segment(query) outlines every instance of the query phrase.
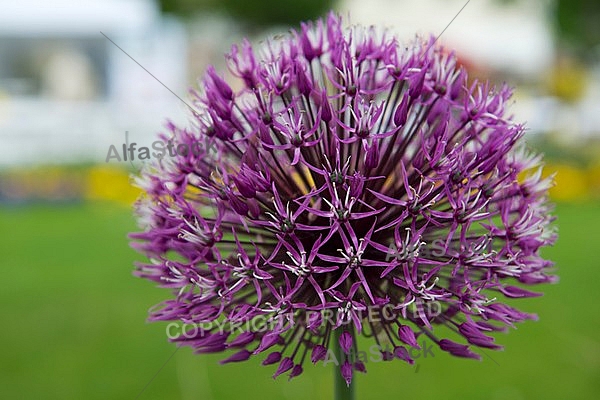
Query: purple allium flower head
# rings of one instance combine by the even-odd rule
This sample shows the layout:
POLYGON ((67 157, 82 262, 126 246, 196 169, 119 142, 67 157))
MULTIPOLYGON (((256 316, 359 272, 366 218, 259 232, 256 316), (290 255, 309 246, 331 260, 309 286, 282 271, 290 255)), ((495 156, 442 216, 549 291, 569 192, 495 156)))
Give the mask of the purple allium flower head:
MULTIPOLYGON (((383 357, 413 363, 405 346, 419 348, 418 337, 424 334, 442 350, 461 357, 479 358, 472 348, 499 348, 488 332, 504 330, 516 322, 536 318, 501 302, 503 298, 520 298, 538 295, 519 286, 556 281, 548 272, 553 264, 540 257, 539 249, 555 241, 546 195, 552 179, 541 179, 541 158, 524 150, 520 141, 524 128, 504 113, 512 91, 469 80, 453 54, 435 45, 434 40, 418 40, 404 48, 392 36, 372 28, 344 27, 340 18, 332 13, 325 21, 303 24, 300 31, 267 42, 256 52, 247 40, 228 55, 230 72, 240 79, 235 91, 217 71, 210 67, 199 91, 191 91, 196 110, 187 129, 168 124, 165 139, 189 145, 190 151, 163 158, 145 169, 137 181, 146 193, 136 204, 143 232, 133 234, 135 246, 151 260, 138 266, 136 274, 174 290, 174 297, 153 310, 150 320, 196 324, 202 328, 185 332, 174 341, 190 346, 198 353, 226 352, 224 364, 260 357, 264 365, 275 364, 274 374, 300 375, 307 358, 314 363, 329 361, 328 349, 340 345, 343 355, 356 354, 363 333, 380 346, 383 357), (433 327, 444 324, 463 338, 461 343, 438 337, 433 327)), ((350 383, 354 371, 366 372, 364 363, 348 357, 336 362, 344 379, 350 383)))

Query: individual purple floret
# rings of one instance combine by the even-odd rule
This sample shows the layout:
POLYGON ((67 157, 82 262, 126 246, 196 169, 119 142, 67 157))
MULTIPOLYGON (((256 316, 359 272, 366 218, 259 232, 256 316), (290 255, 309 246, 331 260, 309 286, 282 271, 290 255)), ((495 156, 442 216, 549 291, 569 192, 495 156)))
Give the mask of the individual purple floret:
POLYGON ((519 286, 555 282, 556 278, 548 273, 553 264, 540 256, 540 249, 555 242, 547 194, 552 178, 541 178, 541 157, 526 151, 520 141, 524 128, 504 113, 511 95, 510 89, 470 80, 454 56, 428 40, 417 40, 406 48, 387 33, 373 28, 345 27, 338 16, 331 14, 326 20, 303 24, 300 31, 267 41, 256 50, 246 41, 228 55, 230 71, 238 80, 232 87, 211 66, 198 91, 192 91, 193 116, 186 129, 169 124, 164 139, 189 146, 190 151, 164 158, 147 167, 137 180, 145 193, 136 205, 142 232, 132 234, 134 246, 150 259, 138 265, 136 274, 173 290, 174 295, 151 312, 151 321, 179 321, 189 329, 173 340, 200 353, 226 352, 223 363, 243 361, 258 356, 264 365, 273 365, 274 377, 284 373, 290 378, 300 375, 307 364, 331 361, 329 351, 338 345, 344 358, 335 363, 348 384, 354 372, 366 372, 363 361, 350 357, 369 341, 379 346, 384 360, 396 358, 412 364, 409 349, 419 348, 418 337, 427 337, 442 350, 459 357, 480 358, 473 348, 499 349, 490 333, 537 316, 521 312, 501 302, 503 298, 521 298, 539 295, 519 286), (442 324, 456 333, 453 340, 438 337, 433 329, 442 324))

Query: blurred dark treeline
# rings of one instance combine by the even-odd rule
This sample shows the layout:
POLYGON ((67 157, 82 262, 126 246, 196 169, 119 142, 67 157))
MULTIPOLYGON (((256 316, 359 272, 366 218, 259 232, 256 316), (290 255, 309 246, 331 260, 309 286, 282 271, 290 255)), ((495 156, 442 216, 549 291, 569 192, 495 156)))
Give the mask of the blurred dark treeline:
POLYGON ((310 20, 320 16, 333 8, 336 0, 160 0, 162 12, 175 14, 184 18, 190 18, 202 12, 219 12, 234 18, 246 25, 249 30, 271 26, 282 25, 296 25, 301 21, 310 20))
POLYGON ((581 59, 587 61, 597 61, 598 53, 600 53, 600 0, 556 0, 556 5, 553 13, 555 32, 558 36, 559 46, 565 46, 569 48, 581 59))

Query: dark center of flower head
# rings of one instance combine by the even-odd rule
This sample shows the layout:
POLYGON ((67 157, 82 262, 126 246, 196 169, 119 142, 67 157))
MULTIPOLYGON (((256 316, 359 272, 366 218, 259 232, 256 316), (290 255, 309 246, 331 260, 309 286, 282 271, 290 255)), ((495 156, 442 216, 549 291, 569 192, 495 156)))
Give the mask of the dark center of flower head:
POLYGON ((434 91, 438 94, 442 96, 445 95, 447 90, 445 86, 441 84, 436 84, 434 87, 434 91))
POLYGON ((280 226, 280 230, 285 233, 287 233, 293 231, 295 227, 295 225, 290 219, 287 219, 283 220, 280 226))
POLYGON ((347 89, 346 93, 351 97, 355 96, 357 92, 357 86, 353 84, 352 84, 348 86, 347 89))
POLYGON ((340 185, 344 183, 345 175, 344 175, 338 171, 332 171, 329 175, 330 182, 333 183, 340 185))
POLYGON ((299 147, 305 142, 300 134, 296 134, 292 137, 291 142, 291 144, 295 147, 299 147))
POLYGON ((272 117, 271 114, 267 112, 268 113, 264 113, 261 118, 263 123, 266 125, 270 125, 272 121, 272 117))
POLYGON ((367 129, 360 129, 359 131, 358 129, 357 135, 359 138, 364 139, 368 138, 370 133, 367 129))
POLYGON ((176 290, 176 296, 152 315, 154 320, 177 320, 202 324, 205 329, 176 339, 202 352, 236 351, 225 361, 241 361, 269 350, 264 364, 279 363, 276 376, 290 370, 290 377, 299 375, 307 353, 313 362, 325 359, 333 334, 348 357, 339 364, 346 381, 365 367, 349 358, 358 350, 356 336, 365 333, 375 340, 386 360, 395 357, 412 363, 405 346, 418 347, 417 335, 423 333, 443 350, 462 357, 479 357, 465 345, 437 337, 433 326, 443 323, 460 333, 471 346, 499 348, 485 332, 532 317, 493 299, 536 295, 509 283, 536 284, 555 280, 546 273, 551 264, 540 258, 538 249, 554 241, 546 199, 548 183, 532 171, 540 161, 516 145, 524 129, 503 114, 510 92, 506 87, 493 91, 467 85, 467 74, 431 38, 403 49, 392 37, 356 27, 346 29, 333 14, 327 20, 265 46, 260 59, 249 44, 234 49, 229 58, 232 73, 241 78, 245 86, 236 93, 212 69, 204 81, 204 94, 195 94, 203 130, 171 129, 178 142, 191 144, 204 135, 219 143, 202 158, 185 155, 163 160, 139 179, 148 194, 137 205, 146 230, 134 235, 136 246, 154 261, 140 266, 137 274, 176 290), (223 331, 229 323, 239 328, 223 331))

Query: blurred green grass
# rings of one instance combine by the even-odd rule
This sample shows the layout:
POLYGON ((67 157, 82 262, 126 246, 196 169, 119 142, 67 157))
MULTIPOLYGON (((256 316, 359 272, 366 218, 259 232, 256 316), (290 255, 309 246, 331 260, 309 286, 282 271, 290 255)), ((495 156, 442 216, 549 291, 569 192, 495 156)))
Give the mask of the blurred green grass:
MULTIPOLYGON (((176 348, 166 341, 165 324, 145 324, 147 308, 170 296, 167 291, 155 288, 153 283, 132 277, 133 261, 142 258, 128 247, 127 233, 135 229, 130 209, 99 203, 59 207, 44 206, 0 207, 0 260, 3 284, 0 293, 4 322, 0 334, 2 361, 0 368, 0 398, 51 399, 77 398, 94 399, 134 399, 157 373, 139 399, 288 399, 331 398, 331 368, 306 364, 304 375, 288 383, 284 376, 275 381, 271 377, 275 367, 261 367, 259 359, 240 364, 218 365, 219 356, 194 356, 188 348, 181 348, 157 374, 176 348)), ((499 343, 507 346, 504 352, 485 351, 482 362, 452 358, 434 349, 435 358, 417 359, 418 368, 401 363, 367 363, 368 374, 357 376, 358 399, 398 398, 439 399, 594 399, 600 394, 600 314, 597 309, 599 297, 600 263, 596 250, 600 247, 600 204, 561 205, 557 206, 559 239, 556 246, 545 251, 545 256, 557 262, 560 284, 544 286, 545 296, 517 302, 523 310, 538 313, 541 320, 518 325, 518 329, 498 336, 499 343)))

